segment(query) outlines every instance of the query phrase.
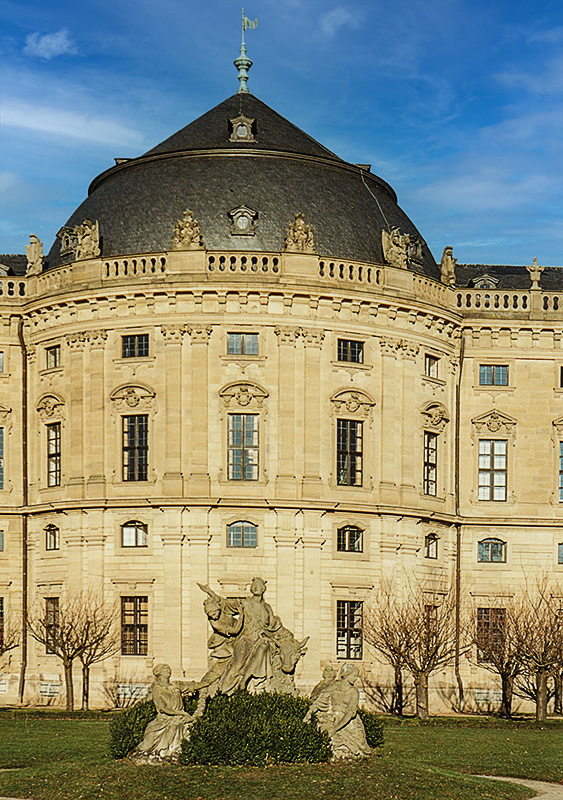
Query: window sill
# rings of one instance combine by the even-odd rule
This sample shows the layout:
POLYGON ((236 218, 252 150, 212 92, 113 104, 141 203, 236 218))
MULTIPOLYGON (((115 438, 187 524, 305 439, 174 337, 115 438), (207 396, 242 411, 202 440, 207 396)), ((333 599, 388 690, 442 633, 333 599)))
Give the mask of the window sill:
POLYGON ((62 366, 57 366, 59 367, 48 368, 44 368, 46 369, 39 370, 39 375, 42 376, 50 376, 56 374, 60 374, 64 371, 62 366))
POLYGON ((422 377, 422 382, 435 386, 442 386, 440 387, 446 386, 447 382, 443 379, 424 374, 420 377, 422 377))
POLYGON ((265 364, 266 360, 266 356, 255 355, 235 354, 227 354, 220 357, 222 361, 227 362, 234 362, 245 366, 251 363, 265 364))
POLYGON ((146 356, 144 357, 113 358, 113 363, 117 365, 130 364, 136 364, 151 363, 155 361, 155 356, 146 356))
POLYGON ((372 366, 371 364, 351 362, 352 361, 346 361, 332 360, 331 363, 334 368, 337 368, 349 370, 355 370, 367 372, 371 370, 372 366))

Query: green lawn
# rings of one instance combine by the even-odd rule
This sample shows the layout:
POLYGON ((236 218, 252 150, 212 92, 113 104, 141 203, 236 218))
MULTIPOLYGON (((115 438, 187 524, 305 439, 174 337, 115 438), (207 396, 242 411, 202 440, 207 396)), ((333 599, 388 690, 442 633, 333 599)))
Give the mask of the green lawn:
POLYGON ((30 718, 20 714, 0 713, 0 795, 47 800, 279 800, 344 800, 498 800, 529 797, 533 794, 524 788, 473 778, 471 773, 486 773, 563 782, 563 724, 550 724, 544 729, 537 729, 533 724, 489 722, 478 719, 466 721, 432 720, 430 724, 390 720, 386 728, 386 743, 380 754, 361 764, 275 767, 263 769, 213 767, 135 766, 125 762, 116 762, 107 755, 108 723, 98 717, 86 720, 76 719, 30 718))

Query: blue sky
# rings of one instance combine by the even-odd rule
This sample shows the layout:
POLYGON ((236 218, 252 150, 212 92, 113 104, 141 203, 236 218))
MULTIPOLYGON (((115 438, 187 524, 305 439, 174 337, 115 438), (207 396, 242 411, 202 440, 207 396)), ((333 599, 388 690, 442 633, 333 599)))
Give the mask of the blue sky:
MULTIPOLYGON (((394 186, 400 203, 424 235, 438 261, 444 246, 451 244, 459 262, 527 264, 536 256, 542 265, 563 265, 563 16, 560 2, 521 0, 372 0, 246 0, 246 15, 260 18, 258 30, 247 32, 248 55, 254 60, 248 88, 258 97, 348 161, 372 164, 372 170, 394 186)), ((56 233, 87 193, 89 182, 117 158, 137 156, 238 90, 234 64, 240 41, 240 4, 234 0, 135 0, 100 0, 66 1, 3 0, 1 31, 2 73, 0 154, 2 175, 0 252, 24 252, 29 233, 37 233, 48 250, 56 233)))

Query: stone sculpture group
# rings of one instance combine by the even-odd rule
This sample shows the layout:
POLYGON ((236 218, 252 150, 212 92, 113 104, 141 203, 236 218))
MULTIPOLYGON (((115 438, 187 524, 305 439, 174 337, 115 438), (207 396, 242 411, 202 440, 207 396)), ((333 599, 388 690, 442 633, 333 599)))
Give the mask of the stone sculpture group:
MULTIPOLYGON (((264 599, 267 582, 256 576, 250 584, 250 596, 240 599, 226 599, 217 594, 207 585, 198 584, 207 595, 203 605, 212 630, 208 642, 209 668, 199 682, 171 681, 171 668, 166 664, 157 664, 152 671, 155 679, 150 691, 158 715, 146 727, 143 740, 132 754, 133 760, 142 763, 177 759, 183 739, 189 738, 190 725, 205 711, 206 698, 220 692, 228 695, 239 689, 247 689, 297 695, 294 677, 297 662, 305 654, 308 637, 299 642, 285 626, 264 599), (200 696, 193 716, 184 711, 183 695, 197 692, 200 696)), ((315 688, 311 696, 313 702, 303 721, 310 722, 315 715, 319 725, 331 738, 334 758, 357 758, 369 755, 371 749, 367 743, 364 728, 358 713, 359 694, 354 685, 358 675, 357 666, 345 664, 338 677, 331 665, 325 668, 323 679, 315 688)))

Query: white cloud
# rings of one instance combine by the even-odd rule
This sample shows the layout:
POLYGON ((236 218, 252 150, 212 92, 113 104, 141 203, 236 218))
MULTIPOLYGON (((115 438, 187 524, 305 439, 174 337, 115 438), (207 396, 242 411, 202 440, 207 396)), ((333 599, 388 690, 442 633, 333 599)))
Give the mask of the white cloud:
POLYGON ((513 69, 500 73, 495 76, 498 81, 511 88, 524 89, 533 93, 543 95, 560 93, 561 89, 563 74, 563 58, 560 54, 555 57, 550 59, 542 69, 538 68, 531 70, 513 69))
POLYGON ((359 21, 358 17, 351 13, 347 8, 341 6, 335 8, 321 16, 321 31, 326 37, 331 38, 335 35, 340 28, 344 27, 359 28, 359 21))
POLYGON ((77 47, 70 37, 68 29, 64 28, 56 32, 50 34, 40 35, 38 32, 27 35, 24 51, 25 54, 42 58, 49 60, 55 57, 63 55, 77 55, 78 51, 77 47))
POLYGON ((2 120, 5 127, 19 128, 40 133, 73 138, 104 144, 133 147, 143 146, 144 138, 142 134, 108 118, 94 117, 87 114, 27 103, 15 100, 8 100, 2 108, 2 120))

